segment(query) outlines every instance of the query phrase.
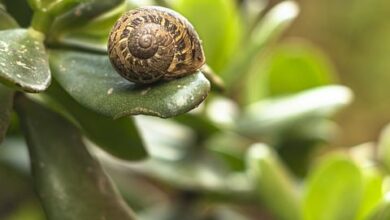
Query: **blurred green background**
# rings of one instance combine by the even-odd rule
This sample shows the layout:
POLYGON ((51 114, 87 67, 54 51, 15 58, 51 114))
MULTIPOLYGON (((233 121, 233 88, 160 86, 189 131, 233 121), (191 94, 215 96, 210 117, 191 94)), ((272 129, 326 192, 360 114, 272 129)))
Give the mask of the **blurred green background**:
MULTIPOLYGON (((226 83, 225 93, 213 91, 202 106, 192 113, 166 120, 145 117, 135 117, 151 158, 144 163, 124 165, 98 150, 94 152, 115 182, 126 201, 141 216, 140 220, 247 220, 251 219, 268 220, 354 220, 387 220, 389 186, 390 154, 390 129, 385 130, 379 138, 383 129, 390 121, 390 85, 390 5, 389 0, 297 0, 300 10, 298 17, 289 24, 289 10, 272 16, 273 8, 284 1, 266 0, 128 0, 113 13, 73 26, 64 22, 64 32, 60 29, 47 39, 48 47, 65 46, 85 50, 104 50, 108 31, 121 10, 143 5, 162 5, 171 7, 186 16, 194 25, 203 41, 208 64, 226 83), (348 89, 334 84, 345 85, 352 90, 354 99, 348 89)), ((32 184, 25 144, 20 134, 17 115, 13 115, 10 129, 0 148, 0 220, 43 220, 44 215, 32 184)), ((28 27, 32 13, 24 0, 0 0, 23 27, 28 27)))
POLYGON ((341 83, 350 87, 355 92, 355 101, 344 111, 340 114, 337 120, 342 128, 342 132, 337 143, 343 145, 352 145, 363 142, 377 139, 378 133, 390 119, 390 101, 390 88, 389 84, 390 74, 390 2, 385 0, 349 0, 345 1, 331 0, 298 0, 302 10, 300 15, 288 32, 285 37, 301 37, 314 43, 329 56, 335 66, 341 83))

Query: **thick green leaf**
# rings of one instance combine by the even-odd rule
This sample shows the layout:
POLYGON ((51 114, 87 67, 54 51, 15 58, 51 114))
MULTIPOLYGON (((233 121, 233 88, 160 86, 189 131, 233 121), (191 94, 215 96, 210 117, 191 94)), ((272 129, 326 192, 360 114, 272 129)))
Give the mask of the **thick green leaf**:
POLYGON ((152 85, 144 86, 137 85, 126 80, 119 75, 113 68, 107 56, 61 50, 54 50, 50 52, 51 58, 51 63, 54 76, 61 86, 76 100, 85 106, 101 114, 115 118, 119 118, 129 115, 143 114, 166 118, 182 114, 198 106, 206 97, 210 89, 210 84, 204 76, 200 72, 175 80, 152 85))
MULTIPOLYGON (((10 28, 14 28, 18 27, 18 25, 17 23, 4 9, 0 8, 0 30, 2 30, 10 28)), ((1 7, 1 3, 0 5, 1 7)))
POLYGON ((387 125, 383 130, 380 136, 380 139, 378 145, 378 157, 380 160, 382 164, 386 168, 387 172, 390 172, 390 125, 387 125))
POLYGON ((238 11, 234 1, 230 0, 178 0, 173 3, 173 8, 184 15, 192 23, 199 34, 203 44, 208 64, 217 72, 220 72, 232 58, 233 54, 239 45, 240 40, 241 28, 238 11))
POLYGON ((329 157, 313 170, 309 176, 306 185, 306 190, 303 204, 304 220, 340 220, 353 219, 356 215, 362 198, 363 188, 363 182, 362 173, 352 160, 340 155, 334 156, 329 156, 329 157))
POLYGON ((238 84, 239 79, 242 79, 247 72, 250 68, 253 62, 255 62, 256 55, 266 47, 271 41, 280 36, 283 31, 287 28, 292 21, 298 14, 299 10, 297 4, 292 1, 283 1, 283 2, 274 7, 272 10, 266 14, 261 21, 255 28, 247 44, 243 48, 239 50, 239 53, 236 58, 225 71, 222 76, 224 78, 226 85, 228 89, 233 87, 238 84))
POLYGON ((332 85, 334 86, 328 86, 320 87, 277 99, 269 99, 257 102, 249 106, 245 111, 242 116, 237 122, 238 129, 239 131, 249 135, 255 135, 267 133, 271 133, 277 130, 285 129, 299 123, 305 123, 309 119, 323 118, 335 113, 336 111, 350 103, 352 99, 352 93, 347 87, 332 85))
POLYGON ((69 96, 57 83, 53 83, 53 85, 48 89, 48 93, 53 101, 58 103, 68 111, 77 121, 88 138, 112 155, 125 160, 135 160, 144 159, 147 155, 141 138, 132 118, 126 117, 115 120, 101 115, 82 106, 69 96))
POLYGON ((323 53, 313 46, 308 43, 301 40, 296 40, 281 44, 267 57, 262 57, 263 61, 259 62, 259 66, 255 65, 257 69, 250 73, 250 74, 245 87, 246 91, 245 97, 248 103, 255 101, 268 96, 276 96, 292 94, 298 92, 315 87, 322 86, 332 83, 334 83, 335 74, 333 68, 328 59, 323 53))
POLYGON ((23 96, 18 96, 15 102, 17 111, 21 118, 23 128, 26 135, 31 159, 32 169, 37 190, 48 218, 54 220, 70 220, 81 219, 85 220, 108 219, 119 219, 127 220, 134 219, 132 211, 128 208, 120 197, 107 176, 106 176, 98 162, 94 160, 88 152, 82 140, 82 137, 76 127, 59 115, 29 100, 23 96))
POLYGON ((14 91, 0 84, 0 143, 1 143, 4 137, 8 127, 10 120, 11 113, 13 104, 13 101, 14 91))
POLYGON ((278 219, 283 220, 298 220, 302 219, 299 199, 297 190, 291 176, 283 166, 273 151, 267 146, 263 144, 255 144, 249 149, 246 160, 247 160, 247 167, 248 173, 258 193, 263 204, 269 208, 278 219))
POLYGON ((27 92, 40 92, 45 90, 49 86, 51 79, 51 75, 49 67, 47 55, 43 43, 43 38, 41 34, 32 30, 22 29, 13 29, 11 30, 6 30, 0 31, 0 80, 7 84, 23 90, 27 92))

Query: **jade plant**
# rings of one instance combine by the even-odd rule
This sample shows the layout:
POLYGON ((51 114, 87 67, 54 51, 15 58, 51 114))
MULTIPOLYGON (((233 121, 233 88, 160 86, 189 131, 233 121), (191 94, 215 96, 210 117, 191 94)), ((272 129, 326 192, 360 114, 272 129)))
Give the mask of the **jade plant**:
MULTIPOLYGON (((0 219, 96 220, 101 219, 114 220, 137 219, 151 220, 178 219, 224 219, 339 220, 388 219, 390 215, 388 196, 389 148, 389 128, 384 131, 378 144, 368 143, 347 149, 334 149, 329 147, 339 129, 331 117, 352 101, 354 93, 346 87, 338 85, 331 63, 317 47, 302 40, 277 41, 299 13, 299 6, 293 1, 285 1, 269 8, 263 0, 234 1, 230 0, 158 0, 142 1, 126 0, 0 0, 0 143, 0 181, 12 185, 13 177, 1 173, 6 167, 22 174, 34 187, 33 206, 25 206, 18 202, 11 211, 2 211, 2 199, 0 195, 0 219), (140 86, 123 79, 111 65, 107 53, 108 34, 117 19, 127 11, 144 5, 158 5, 170 8, 181 13, 194 25, 202 40, 208 66, 192 74, 178 79, 140 86)), ((0 193, 7 190, 1 186, 0 193)))

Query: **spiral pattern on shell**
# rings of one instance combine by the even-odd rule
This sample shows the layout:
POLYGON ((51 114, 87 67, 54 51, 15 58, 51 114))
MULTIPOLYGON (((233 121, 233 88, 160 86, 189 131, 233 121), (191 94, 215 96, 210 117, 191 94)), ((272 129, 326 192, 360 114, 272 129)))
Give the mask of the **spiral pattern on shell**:
POLYGON ((204 54, 199 37, 193 27, 186 18, 174 11, 166 8, 153 6, 149 6, 131 10, 126 13, 117 21, 112 30, 109 37, 108 48, 109 57, 112 64, 119 74, 130 81, 137 83, 151 83, 160 79, 169 80, 181 77, 196 72, 205 62, 204 54))

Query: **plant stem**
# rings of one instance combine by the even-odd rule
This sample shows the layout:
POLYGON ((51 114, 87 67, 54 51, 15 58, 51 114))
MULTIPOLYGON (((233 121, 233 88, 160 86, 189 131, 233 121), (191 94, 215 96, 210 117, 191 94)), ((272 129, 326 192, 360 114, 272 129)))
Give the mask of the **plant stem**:
POLYGON ((33 16, 31 26, 34 30, 38 31, 46 35, 50 29, 51 26, 54 20, 52 15, 50 14, 46 11, 36 11, 33 16))

